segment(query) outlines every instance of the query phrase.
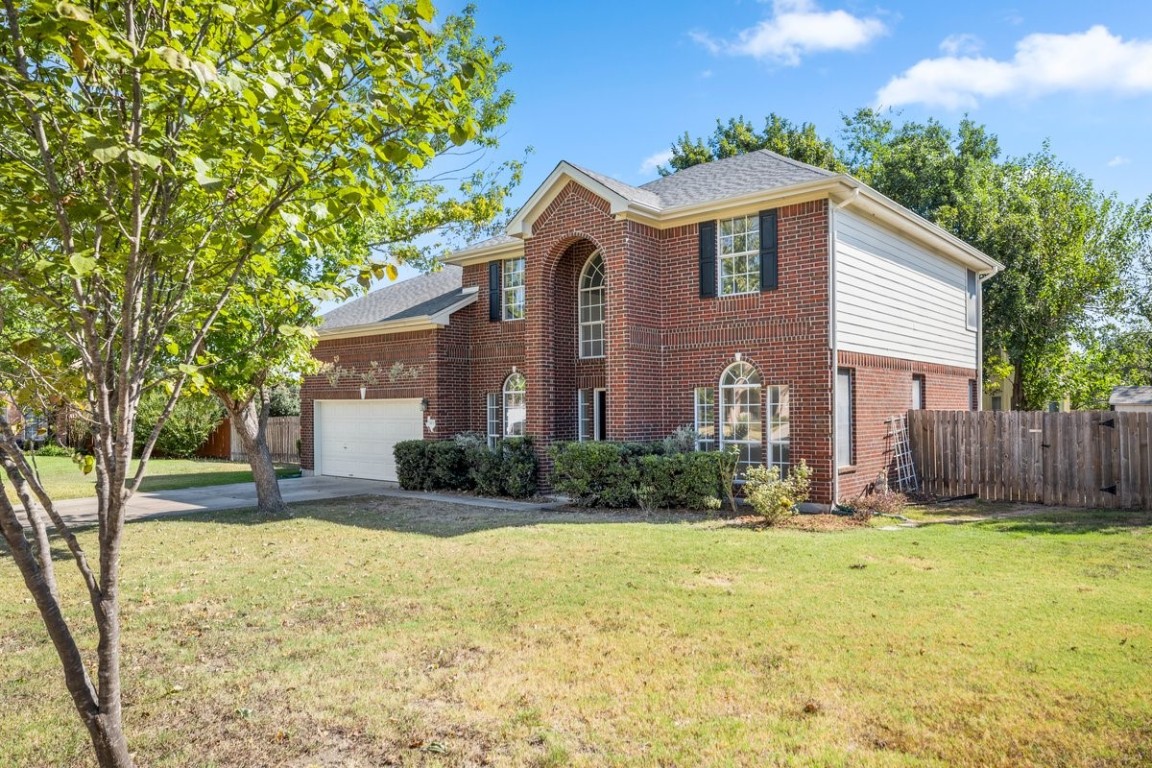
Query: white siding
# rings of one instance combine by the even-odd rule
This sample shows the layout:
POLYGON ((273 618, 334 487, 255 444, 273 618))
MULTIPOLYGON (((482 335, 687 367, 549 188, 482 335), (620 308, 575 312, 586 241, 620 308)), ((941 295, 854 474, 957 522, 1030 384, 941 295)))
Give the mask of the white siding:
POLYGON ((976 368, 977 333, 966 326, 966 269, 849 210, 839 210, 834 213, 835 259, 835 324, 837 349, 968 368, 976 368))

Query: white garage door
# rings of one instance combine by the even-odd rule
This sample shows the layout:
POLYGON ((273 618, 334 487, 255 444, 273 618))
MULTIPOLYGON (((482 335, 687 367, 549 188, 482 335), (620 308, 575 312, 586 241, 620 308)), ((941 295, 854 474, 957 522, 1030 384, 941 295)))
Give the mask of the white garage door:
POLYGON ((395 443, 405 440, 423 439, 422 418, 419 399, 392 399, 388 400, 347 400, 315 402, 314 422, 317 474, 393 481, 397 480, 393 450, 395 443))

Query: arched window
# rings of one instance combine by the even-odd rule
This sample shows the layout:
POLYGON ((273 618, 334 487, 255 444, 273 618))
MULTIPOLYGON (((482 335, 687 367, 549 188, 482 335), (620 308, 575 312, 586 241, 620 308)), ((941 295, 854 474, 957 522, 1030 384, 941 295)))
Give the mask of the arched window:
POLYGON ((503 392, 504 437, 523 437, 525 433, 526 411, 526 381, 523 375, 517 372, 512 374, 505 380, 503 392))
POLYGON ((597 251, 587 261, 582 271, 579 284, 579 358, 603 357, 605 353, 605 313, 606 297, 604 263, 601 253, 597 251))
POLYGON ((719 414, 720 418, 719 445, 721 449, 731 445, 738 447, 740 455, 740 471, 745 471, 749 468, 763 464, 762 379, 758 371, 747 362, 735 362, 724 371, 720 379, 719 414))

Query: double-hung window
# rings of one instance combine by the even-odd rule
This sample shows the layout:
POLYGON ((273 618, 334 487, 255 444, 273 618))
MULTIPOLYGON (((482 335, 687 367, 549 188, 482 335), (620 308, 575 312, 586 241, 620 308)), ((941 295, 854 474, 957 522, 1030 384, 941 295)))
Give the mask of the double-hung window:
POLYGON ((499 440, 503 435, 503 419, 502 394, 497 392, 488 393, 486 399, 487 443, 489 448, 495 450, 499 440))
POLYGON ((695 430, 697 434, 696 451, 714 451, 717 447, 715 416, 715 387, 697 387, 694 392, 695 430))
POLYGON ((724 296, 758 292, 760 288, 760 231, 758 214, 718 221, 718 277, 719 295, 724 296))
POLYGON ((523 319, 525 315, 525 258, 517 258, 504 260, 502 266, 502 282, 501 287, 503 312, 502 316, 504 320, 516 320, 523 319))
POLYGON ((578 393, 579 441, 601 441, 606 439, 607 425, 607 393, 605 389, 580 389, 578 393))

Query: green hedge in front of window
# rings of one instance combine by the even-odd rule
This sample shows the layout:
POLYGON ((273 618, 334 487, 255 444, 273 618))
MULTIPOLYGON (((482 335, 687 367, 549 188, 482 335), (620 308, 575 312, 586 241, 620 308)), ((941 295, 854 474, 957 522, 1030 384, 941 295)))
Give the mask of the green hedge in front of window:
POLYGON ((664 443, 577 442, 554 445, 549 451, 553 461, 552 486, 556 492, 567 496, 578 506, 619 508, 643 506, 679 509, 714 509, 718 504, 717 500, 724 497, 721 478, 721 454, 714 452, 687 452, 665 453, 664 443))

